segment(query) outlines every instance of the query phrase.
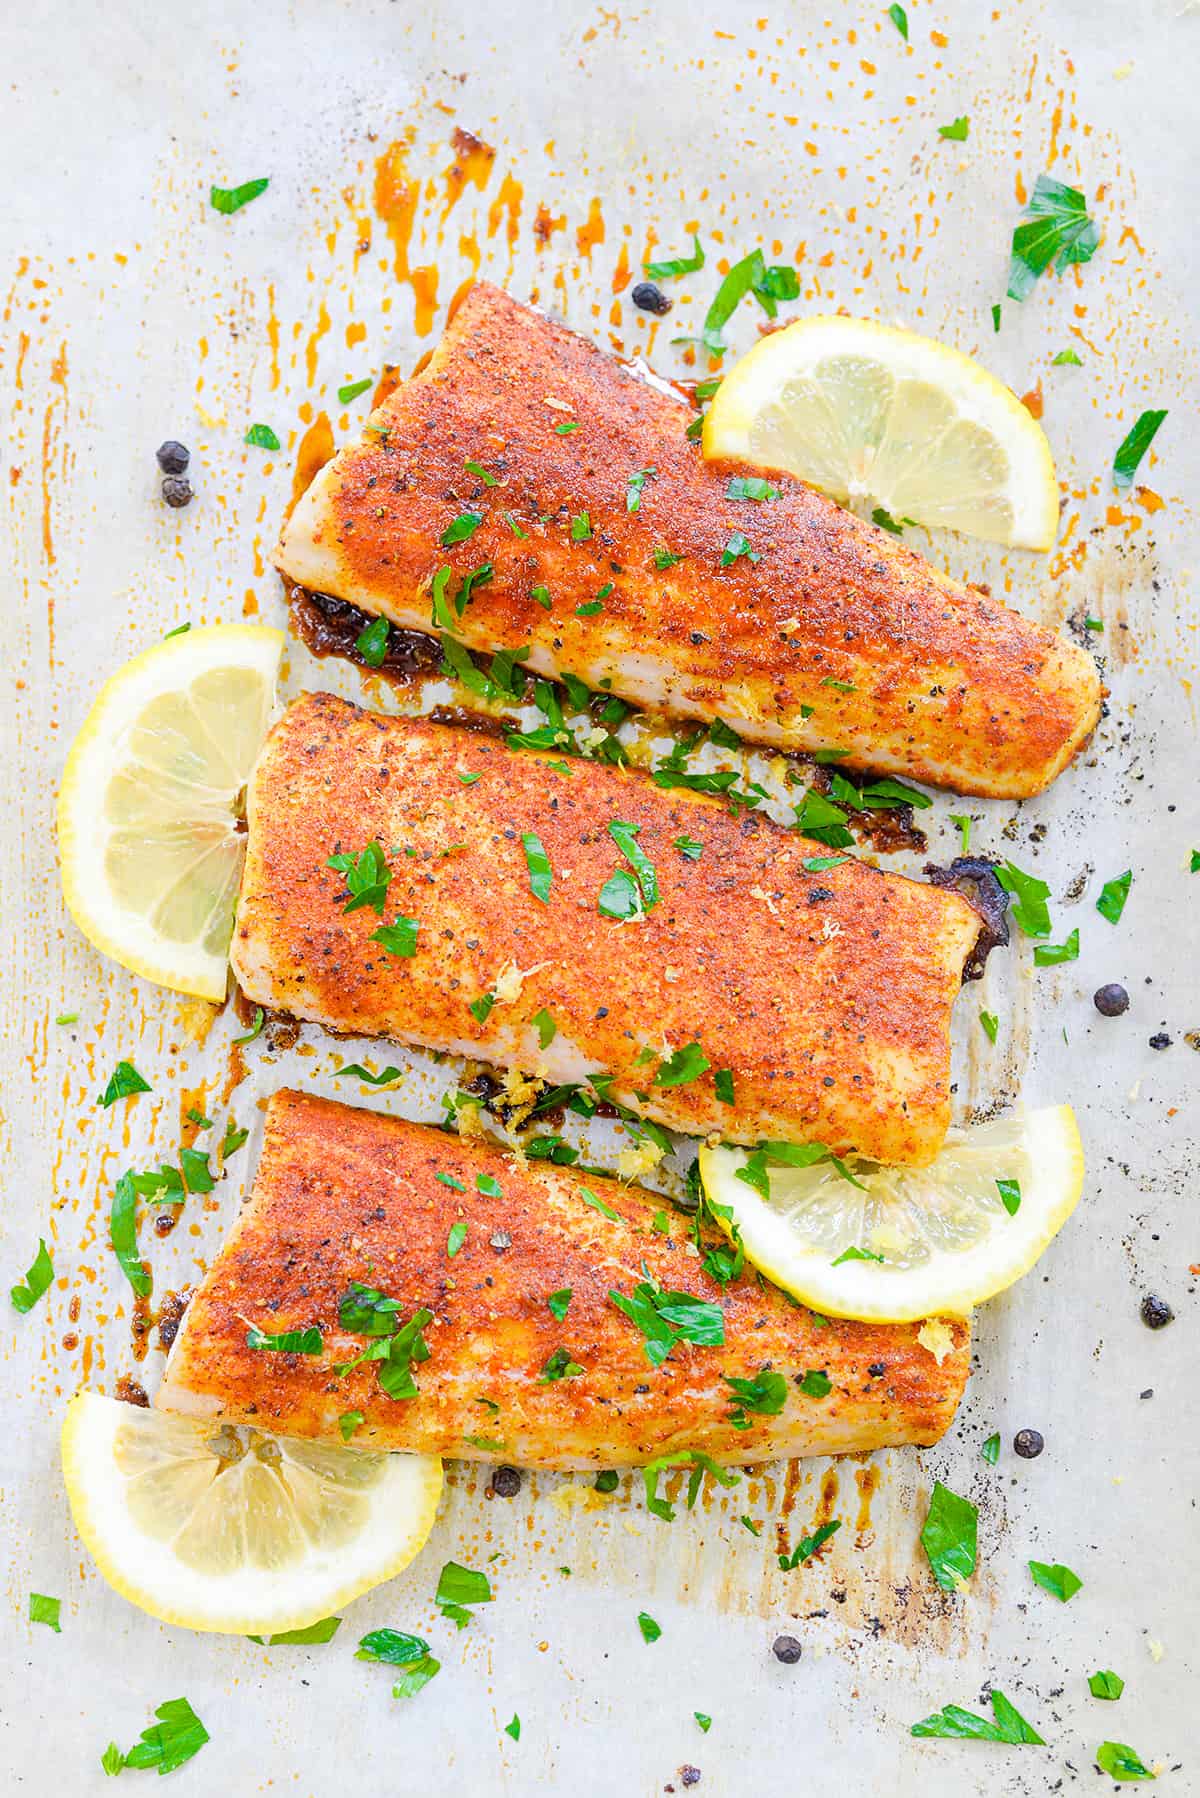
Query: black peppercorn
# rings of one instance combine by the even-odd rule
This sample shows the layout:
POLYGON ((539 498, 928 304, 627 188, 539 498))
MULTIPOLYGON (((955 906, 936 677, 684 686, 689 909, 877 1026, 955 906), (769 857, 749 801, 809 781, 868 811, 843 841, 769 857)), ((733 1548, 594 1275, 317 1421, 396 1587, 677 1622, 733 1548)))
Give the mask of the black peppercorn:
POLYGON ((700 1769, 686 1763, 679 1770, 681 1784, 685 1787, 691 1787, 697 1785, 702 1777, 700 1769))
POLYGON ((772 1651, 776 1659, 787 1665, 796 1664, 802 1657, 802 1645, 794 1636, 782 1634, 773 1641, 772 1651))
POLYGON ((190 451, 176 440, 167 440, 161 444, 156 453, 156 458, 160 468, 164 474, 180 475, 186 471, 190 460, 190 451))
POLYGON ((671 310, 673 302, 656 284, 649 282, 639 282, 632 288, 631 299, 636 307, 662 317, 671 310))
POLYGON ((167 505, 177 509, 187 506, 193 496, 193 490, 185 476, 169 475, 162 482, 162 496, 167 505))
POLYGON ((1172 1038, 1165 1032, 1157 1032, 1149 1038, 1149 1045, 1152 1049, 1159 1050, 1163 1050, 1171 1046, 1172 1038))
POLYGON ((1029 1428, 1023 1428, 1016 1433, 1013 1444, 1016 1454, 1023 1458, 1030 1459, 1037 1458, 1044 1450, 1044 1438, 1039 1431, 1029 1428))
POLYGON ((1163 1299, 1155 1295, 1148 1295, 1143 1299, 1140 1309, 1141 1320, 1149 1328, 1155 1330, 1163 1328, 1174 1319, 1174 1311, 1163 1299))
POLYGON ((519 1470, 510 1466, 500 1466, 494 1470, 491 1481, 491 1489, 498 1497, 514 1497, 521 1489, 522 1477, 519 1470))
POLYGON ((1093 1002, 1098 1012, 1105 1016, 1112 1017, 1122 1015, 1129 1007, 1129 997, 1125 988, 1115 982, 1103 986, 1095 992, 1093 1002))

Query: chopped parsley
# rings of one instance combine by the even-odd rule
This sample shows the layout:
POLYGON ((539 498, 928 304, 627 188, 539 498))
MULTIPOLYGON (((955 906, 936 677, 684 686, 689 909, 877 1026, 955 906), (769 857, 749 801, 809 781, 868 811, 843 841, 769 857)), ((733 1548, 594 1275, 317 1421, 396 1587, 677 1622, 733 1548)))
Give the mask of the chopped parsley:
POLYGON ((557 423, 554 427, 555 433, 564 436, 568 435, 573 433, 581 427, 579 421, 572 420, 557 423))
POLYGON ((76 1012, 64 1012, 57 1015, 55 1019, 55 1024, 60 1027, 72 1025, 78 1021, 80 1013, 76 1012))
POLYGON ((704 267, 705 257, 698 236, 693 233, 693 248, 690 255, 649 262, 644 264, 645 273, 653 280, 670 279, 689 273, 695 272, 704 267))
POLYGON ((657 471, 652 465, 634 472, 628 477, 626 491, 626 508, 628 513, 637 514, 640 510, 643 490, 646 480, 656 478, 657 471))
POLYGON ((332 1640, 340 1627, 341 1619, 337 1617, 328 1617, 308 1626, 272 1635, 265 1639, 257 1635, 252 1635, 247 1638, 261 1645, 271 1647, 283 1645, 309 1646, 325 1644, 332 1640))
POLYGON ((994 1433, 987 1438, 983 1444, 980 1451, 982 1458, 990 1465, 996 1465, 999 1456, 1000 1444, 1000 1438, 999 1433, 994 1433))
POLYGON ((338 852, 328 858, 326 866, 345 875, 346 895, 341 901, 346 915, 368 905, 381 917, 392 874, 379 841, 372 840, 362 852, 338 852))
POLYGON ((454 518, 442 533, 440 542, 443 547, 449 547, 468 540, 481 525, 483 514, 472 510, 465 510, 454 518))
POLYGON ((1034 961, 1037 966, 1053 965, 1078 959, 1079 951, 1079 931, 1076 926, 1062 945, 1038 944, 1034 951, 1034 961))
POLYGON ((966 814, 949 814, 949 822, 958 829, 960 836, 961 853, 965 856, 969 850, 972 818, 966 814))
POLYGON ((572 541, 577 542, 589 540, 592 536, 592 527, 589 513, 585 510, 572 518, 570 525, 570 536, 572 541))
POLYGON ((1111 1670, 1096 1671, 1088 1677, 1089 1690, 1094 1697, 1108 1701, 1117 1701, 1123 1692, 1125 1683, 1121 1677, 1111 1670))
POLYGON ((161 1703, 154 1712, 158 1722, 142 1731, 139 1742, 125 1754, 111 1742, 102 1759, 105 1774, 117 1775, 127 1768, 145 1770, 156 1768, 160 1775, 165 1775, 187 1762, 210 1740, 209 1734, 185 1697, 161 1703))
POLYGON ((438 1172, 435 1177, 439 1183, 446 1185, 450 1189, 462 1192, 466 1192, 466 1187, 454 1177, 444 1172, 438 1172))
POLYGON ((525 854, 528 871, 530 889, 535 898, 545 904, 549 901, 552 879, 552 867, 538 833, 525 832, 521 839, 525 854))
POLYGON ((334 1071, 334 1078, 354 1077, 370 1085, 382 1087, 402 1077, 402 1070, 390 1063, 380 1074, 372 1074, 361 1063, 350 1063, 334 1071))
POLYGON ((1066 265, 1089 262, 1099 245, 1099 230, 1088 214, 1086 198, 1081 192, 1044 174, 1038 176, 1027 209, 1027 218, 1015 228, 1012 240, 1007 297, 1022 302, 1032 291, 1040 275, 1052 266, 1060 274, 1066 265))
POLYGON ((832 1389, 832 1385, 826 1372, 822 1370, 808 1370, 799 1382, 799 1389, 809 1397, 823 1397, 828 1395, 832 1389))
POLYGON ((779 498, 780 488, 761 477, 753 476, 736 476, 730 478, 727 485, 725 496, 730 499, 763 502, 779 498))
POLYGON ((687 859, 691 861, 698 861, 703 851, 703 844, 685 836, 673 840, 673 846, 687 859))
POLYGON ((521 1722, 518 1714, 515 1712, 510 1722, 504 1726, 504 1732, 508 1735, 515 1741, 519 1741, 521 1734, 521 1722))
POLYGON ((1038 877, 1023 872, 1008 860, 996 867, 995 872, 1001 884, 1013 898, 1011 909, 1014 920, 1026 935, 1033 937, 1046 937, 1050 930, 1050 918, 1047 903, 1050 887, 1038 877))
POLYGON ((1132 483, 1137 470, 1153 439, 1167 416, 1166 410, 1144 410, 1117 450, 1113 464, 1113 484, 1119 489, 1128 488, 1132 483))
POLYGON ((571 1288, 561 1288, 549 1294, 546 1301, 548 1308, 557 1321, 562 1321, 565 1317, 573 1295, 571 1288))
POLYGON ((609 834, 631 865, 637 878, 641 898, 647 911, 657 904, 660 898, 655 867, 636 841, 641 829, 639 825, 620 820, 611 820, 608 826, 609 834))
POLYGON ((468 1233, 468 1223, 460 1220, 452 1225, 449 1231, 447 1239, 446 1252, 448 1258, 452 1259, 457 1256, 464 1244, 468 1233))
POLYGON ((357 381, 341 386, 337 391, 338 403, 344 406, 349 404, 372 386, 373 377, 365 377, 357 381))
POLYGON ((728 1419, 735 1429, 746 1429, 751 1426, 745 1412, 752 1412, 764 1415, 778 1415, 783 1409, 787 1396, 787 1383, 783 1376, 764 1366, 757 1375, 750 1379, 728 1376, 723 1377, 732 1390, 731 1409, 728 1419))
POLYGON ((354 647, 361 658, 370 667, 377 668, 381 666, 386 657, 390 635, 390 625, 387 619, 377 616, 356 638, 354 647))
POLYGON ((672 552, 663 547, 657 547, 653 553, 654 566, 661 571, 665 571, 685 559, 683 555, 672 552))
POLYGON ((386 953, 398 958, 409 959, 416 955, 419 921, 399 913, 392 925, 382 925, 371 933, 370 940, 379 943, 386 953))
POLYGON ((813 1557, 818 1551, 841 1527, 841 1520, 832 1520, 821 1525, 810 1535, 801 1538, 790 1554, 778 1554, 778 1565, 782 1571, 793 1570, 813 1557))
POLYGON ((222 214, 233 214, 265 192, 269 185, 269 178, 258 178, 231 188, 224 188, 214 185, 210 187, 210 206, 222 214))
POLYGON ((943 139, 954 141, 965 141, 969 133, 969 119, 967 115, 961 115, 953 120, 950 124, 938 126, 938 135, 943 139))
POLYGON ((703 1733, 707 1733, 711 1727, 712 1717, 697 1711, 693 1713, 695 1720, 703 1733))
POLYGON ((719 565, 723 568, 729 567, 742 557, 746 558, 753 564, 761 559, 760 553, 754 550, 745 534, 740 531, 734 531, 730 536, 721 554, 719 565))
POLYGON ((1098 1746, 1095 1757, 1097 1765, 1117 1782, 1129 1782, 1156 1778, 1155 1774, 1145 1766, 1136 1751, 1126 1744, 1107 1741, 1098 1746))
POLYGON ((143 1264, 137 1241, 136 1216, 137 1192, 134 1173, 127 1171, 118 1180, 115 1187, 110 1216, 110 1239, 120 1265, 136 1294, 143 1297, 149 1296, 152 1281, 143 1264))
POLYGON ((353 1409, 342 1413, 338 1419, 339 1428, 343 1441, 348 1443, 365 1420, 363 1411, 357 1409, 353 1409))
POLYGON ((640 1611, 637 1616, 638 1625, 644 1641, 648 1644, 652 1644, 661 1637, 662 1631, 660 1625, 648 1614, 640 1611))
POLYGON ((531 1021, 532 1026, 537 1030, 540 1049, 546 1049, 554 1039, 557 1033, 557 1027, 555 1021, 551 1015, 545 1008, 541 1008, 534 1016, 531 1021))
POLYGON ((573 1360, 569 1351, 562 1346, 553 1351, 547 1360, 538 1378, 538 1383, 554 1383, 566 1378, 572 1378, 583 1374, 585 1370, 582 1366, 573 1360))
POLYGON ((735 1097, 733 1075, 731 1069, 718 1069, 714 1076, 714 1084, 717 1098, 724 1103, 732 1105, 736 1102, 735 1097))
POLYGON ((882 1264, 885 1258, 883 1254, 865 1250, 855 1245, 851 1245, 838 1256, 834 1260, 831 1265, 835 1267, 851 1261, 867 1261, 882 1264))
POLYGON ((727 1488, 739 1482, 739 1476, 731 1470, 720 1467, 703 1451, 682 1451, 659 1457, 645 1465, 642 1470, 647 1508, 650 1512, 664 1521, 673 1521, 675 1516, 674 1506, 659 1495, 658 1483, 661 1473, 676 1467, 690 1465, 692 1469, 687 1488, 686 1503, 689 1510, 694 1508, 705 1472, 710 1473, 719 1484, 727 1488))
POLYGON ((441 1570, 434 1600, 439 1607, 463 1628, 463 1623, 455 1613, 468 1606, 492 1601, 493 1595, 487 1575, 481 1571, 473 1570, 453 1561, 448 1561, 441 1570))
POLYGON ((985 1033, 993 1044, 997 1041, 998 1030, 998 1016, 985 1010, 981 1010, 979 1021, 985 1033))
POLYGON ((724 1314, 721 1307, 683 1291, 665 1290, 648 1274, 645 1279, 637 1284, 629 1297, 612 1288, 608 1297, 642 1332, 646 1357, 655 1368, 661 1366, 679 1340, 707 1346, 722 1346, 724 1342, 724 1314))
POLYGON ((334 1374, 340 1379, 366 1361, 378 1363, 378 1384, 387 1396, 396 1401, 414 1399, 419 1393, 412 1367, 430 1358, 430 1352, 422 1331, 434 1318, 428 1309, 417 1309, 407 1323, 400 1324, 399 1302, 354 1280, 339 1303, 339 1321, 342 1329, 369 1337, 368 1346, 351 1361, 335 1367, 334 1374))
POLYGON ((470 1003, 469 1010, 479 1023, 485 1023, 496 1002, 494 993, 488 992, 470 1003))
POLYGON ((847 811, 814 789, 808 789, 796 808, 796 828, 806 837, 835 849, 850 848, 853 843, 853 835, 847 827, 847 811))
POLYGON ((898 4, 891 4, 888 9, 888 16, 895 27, 906 43, 909 39, 909 30, 907 16, 904 8, 898 4))
POLYGON ((1083 1582, 1072 1570, 1061 1564, 1048 1564, 1030 1559, 1028 1566, 1034 1582, 1064 1603, 1082 1588, 1083 1582))
POLYGON ((587 1205, 598 1212, 610 1221, 617 1222, 622 1221, 621 1214, 599 1198, 587 1188, 580 1187, 580 1196, 587 1205))
POLYGON ((255 1040, 261 1035, 265 1025, 265 1012, 263 1006, 256 1006, 253 1022, 249 1031, 232 1039, 232 1046, 243 1046, 255 1040))
POLYGON ((1082 366, 1081 359, 1072 347, 1057 353, 1052 360, 1051 366, 1060 366, 1065 365, 1082 366))
POLYGON ((989 1721, 956 1705, 949 1705, 912 1726, 910 1733, 915 1737, 977 1739, 1016 1745, 1024 1744, 1044 1745, 1044 1739, 1025 1721, 1002 1693, 993 1688, 989 1696, 995 1721, 989 1721))
POLYGON ((39 1249, 25 1276, 25 1283, 12 1286, 10 1296, 13 1307, 21 1314, 27 1314, 34 1305, 49 1289, 53 1281, 54 1273, 52 1261, 44 1239, 39 1239, 39 1249))
POLYGON ((1001 321, 1001 307, 999 303, 994 303, 991 308, 991 314, 994 333, 999 333, 1001 321))
POLYGON ((38 1623, 46 1625, 56 1633, 61 1633, 60 1617, 61 1599, 31 1592, 29 1596, 28 1620, 32 1623, 38 1623))
POLYGON ((625 869, 618 869, 606 880, 597 898, 597 907, 602 915, 622 921, 645 914, 640 889, 635 877, 625 869))
POLYGON ((920 1538, 936 1581, 944 1591, 959 1591, 976 1569, 978 1509, 972 1502, 955 1493, 939 1480, 935 1482, 920 1538))
POLYGON ((710 1065, 698 1043, 693 1042, 673 1052, 661 1065, 654 1078, 654 1084, 661 1087, 675 1087, 693 1082, 709 1069, 710 1065))
POLYGON ((254 1350, 293 1354, 318 1355, 323 1352, 324 1344, 321 1330, 316 1326, 273 1333, 265 1332, 251 1324, 246 1337, 246 1346, 254 1350))
POLYGON ((150 1085, 128 1060, 120 1060, 117 1065, 104 1091, 99 1097, 98 1103, 104 1108, 109 1108, 121 1099, 153 1090, 150 1085))
POLYGON ((253 423, 247 432, 244 439, 246 445, 263 448, 272 451, 278 451, 281 447, 279 438, 274 430, 268 425, 260 423, 253 423))

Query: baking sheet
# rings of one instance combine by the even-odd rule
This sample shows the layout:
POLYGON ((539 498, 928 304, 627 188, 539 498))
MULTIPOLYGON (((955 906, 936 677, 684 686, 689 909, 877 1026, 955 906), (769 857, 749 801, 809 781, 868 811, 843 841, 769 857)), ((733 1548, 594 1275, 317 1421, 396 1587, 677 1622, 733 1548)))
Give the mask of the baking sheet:
MULTIPOLYGON (((1131 1741, 1180 1793, 1196 1785, 1195 1135, 1200 1012, 1190 848, 1200 845, 1195 765, 1196 254, 1191 224, 1200 12, 1175 0, 1129 5, 910 5, 907 48, 880 6, 658 0, 655 5, 405 3, 115 4, 97 12, 49 0, 0 19, 5 195, 0 215, 5 834, 0 852, 5 1283, 21 1277, 44 1233, 59 1276, 47 1300, 2 1333, 0 1378, 10 1430, 0 1464, 6 1611, 1 1749, 6 1790, 100 1792, 105 1743, 132 1744, 160 1701, 186 1692, 213 1739, 173 1780, 181 1791, 335 1793, 352 1781, 381 1789, 651 1794, 700 1769, 702 1793, 732 1795, 843 1782, 899 1794, 1036 1793, 1094 1784, 1098 1741, 1131 1741), (628 1479, 607 1504, 565 1477, 527 1476, 516 1500, 489 1499, 486 1473, 452 1465, 434 1538, 408 1574, 355 1605, 330 1646, 275 1650, 161 1627, 108 1591, 73 1534, 57 1470, 57 1425, 74 1389, 159 1378, 162 1351, 134 1360, 128 1291, 105 1240, 112 1184, 124 1167, 176 1154, 182 1112, 198 1098, 256 1131, 209 1202, 191 1200, 174 1236, 152 1246, 156 1297, 192 1284, 214 1253, 253 1169, 263 1097, 286 1081, 435 1120, 452 1071, 417 1068, 399 1092, 348 1095, 333 1070, 371 1048, 306 1032, 290 1053, 252 1044, 235 1085, 230 1012, 199 1043, 197 1010, 101 962, 65 918, 56 881, 52 806, 65 752, 102 677, 181 620, 284 619, 280 585, 265 563, 299 455, 353 430, 367 403, 338 407, 337 387, 428 349, 459 283, 481 272, 667 373, 684 371, 670 337, 696 327, 717 278, 713 263, 759 244, 800 272, 798 315, 839 308, 944 336, 1041 401, 1067 499, 1060 548, 1047 559, 916 537, 937 561, 1051 623, 1093 614, 1111 700, 1092 752, 1044 798, 1024 805, 938 800, 929 852, 953 854, 949 811, 970 810, 978 848, 1007 853, 1051 882, 1058 933, 1081 926, 1079 962, 1033 973, 1026 942, 959 1004, 957 1076, 961 1113, 1013 1100, 1075 1104, 1089 1157, 1086 1199, 1037 1272, 978 1318, 976 1371, 956 1427, 936 1450, 774 1468, 662 1525, 628 1479), (991 320, 1021 199, 1042 169, 1085 188, 1106 238, 1094 262, 991 320), (966 1598, 937 1592, 915 1539, 935 1476, 980 1504, 980 1569, 966 1598), (976 1709, 993 1680, 1046 1736, 1045 1749, 913 1741, 910 1723, 952 1700, 976 1709), (353 1661, 358 1636, 383 1624, 425 1633, 444 1671, 415 1701, 393 1703, 386 1671, 353 1661), (627 282, 649 250, 681 250, 694 224, 713 258, 660 325, 630 307, 627 282), (432 1607, 437 1570, 449 1558, 489 1568, 497 1600, 460 1635, 432 1607), (1171 411, 1135 492, 1114 494, 1111 452, 1145 406, 1171 411), (787 1575, 775 1568, 776 1525, 794 1541, 824 1503, 844 1524, 823 1559, 787 1575), (160 505, 153 450, 169 435, 190 444, 196 500, 182 513, 160 505), (104 1113, 95 1097, 120 1056, 145 1070, 155 1094, 104 1113), (1030 1584, 1029 1555, 1074 1566, 1085 1589, 1065 1607, 1030 1584), (269 193, 230 219, 207 208, 207 188, 265 174, 269 193), (1135 883, 1118 930, 1093 910, 1100 883, 1129 866, 1135 883), (62 1635, 25 1622, 30 1589, 63 1597, 62 1635), (1089 994, 1114 979, 1133 995, 1124 1020, 1100 1019, 1089 994), (1118 1706, 1090 1698, 1085 1675, 1112 1666, 1128 1683, 1118 1706), (1178 1321, 1154 1335, 1137 1318, 1146 1291, 1168 1297, 1178 1321), (1046 1435, 1039 1461, 1015 1460, 1010 1439, 1025 1424, 1046 1435), (785 1627, 805 1643, 799 1666, 779 1666, 769 1643, 785 1627), (255 419, 279 432, 279 456, 242 445, 255 419), (456 159, 456 125, 496 151, 456 159), (936 126, 966 112, 969 140, 942 142, 936 126), (1003 1019, 994 1049, 976 1021, 981 1004, 1003 1019), (662 1640, 643 1644, 637 1611, 657 1617, 662 1640), (394 203, 416 183, 410 237, 394 203), (995 1470, 978 1453, 993 1429, 1003 1437, 995 1470), (1049 366, 1071 344, 1083 367, 1049 366)), ((362 690, 357 672, 313 660, 292 641, 283 685, 362 690)), ((747 304, 732 331, 743 348, 756 327, 747 304)))

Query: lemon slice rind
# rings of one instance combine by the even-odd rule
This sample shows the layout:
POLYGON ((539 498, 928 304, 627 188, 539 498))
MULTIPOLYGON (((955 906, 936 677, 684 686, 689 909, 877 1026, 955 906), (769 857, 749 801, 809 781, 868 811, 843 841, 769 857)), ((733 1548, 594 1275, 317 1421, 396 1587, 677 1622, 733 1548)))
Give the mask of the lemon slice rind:
POLYGON ((307 1628, 403 1570, 424 1546, 434 1522, 442 1487, 442 1462, 433 1456, 362 1452, 333 1445, 269 1439, 279 1459, 269 1466, 247 1459, 246 1491, 216 1495, 223 1482, 242 1479, 242 1462, 213 1477, 216 1460, 203 1451, 218 1429, 83 1391, 68 1406, 61 1434, 64 1476, 75 1525, 104 1578, 121 1596, 165 1623, 211 1632, 264 1635, 307 1628), (205 1564, 204 1526, 212 1524, 215 1560, 236 1560, 237 1545, 258 1530, 258 1564, 231 1564, 223 1571, 205 1564), (288 1538, 271 1565, 270 1530, 288 1538), (349 1533, 334 1521, 348 1509, 360 1525, 349 1533), (144 1527, 135 1515, 139 1506, 155 1519, 155 1528, 144 1527), (297 1516, 308 1519, 297 1553, 297 1516), (182 1559, 177 1543, 187 1543, 189 1559, 182 1559), (141 1482, 143 1495, 131 1499, 131 1489, 141 1482), (313 1529, 329 1539, 311 1541, 313 1529))
MULTIPOLYGON (((58 840, 64 899, 74 920, 94 946, 131 971, 164 986, 216 1002, 225 997, 227 956, 210 942, 232 918, 241 856, 232 806, 252 767, 232 765, 227 730, 196 728, 221 779, 198 786, 168 766, 137 763, 128 745, 147 709, 162 698, 190 691, 195 682, 218 682, 222 671, 263 684, 261 724, 251 732, 259 742, 274 709, 274 685, 285 639, 283 632, 262 625, 221 625, 190 630, 156 644, 120 668, 102 688, 68 754, 58 798, 58 840), (145 833, 189 867, 213 866, 215 894, 207 947, 204 941, 205 919, 198 920, 195 941, 182 940, 188 923, 164 933, 145 912, 122 902, 107 874, 106 857, 116 830, 107 813, 110 795, 122 784, 126 804, 131 795, 156 813, 156 829, 145 833), (185 845, 190 830, 195 844, 185 845)), ((152 880, 147 882, 145 906, 154 905, 152 880)), ((237 760, 247 760, 245 743, 237 760)))
MULTIPOLYGON (((804 1237, 803 1196, 818 1169, 799 1173, 771 1166, 771 1201, 736 1176, 748 1152, 725 1145, 700 1150, 701 1177, 709 1199, 730 1213, 717 1218, 729 1233, 736 1229, 748 1259, 776 1284, 820 1313, 875 1322, 909 1322, 932 1316, 965 1317, 976 1306, 1006 1289, 1033 1266, 1073 1211, 1082 1191, 1084 1168, 1082 1147, 1072 1109, 1064 1104, 949 1134, 943 1154, 926 1169, 880 1171, 908 1202, 893 1209, 898 1220, 923 1192, 930 1205, 930 1237, 916 1266, 888 1266, 888 1212, 875 1220, 872 1242, 855 1241, 854 1247, 885 1253, 884 1262, 853 1259, 834 1266, 838 1253, 854 1239, 851 1222, 846 1237, 814 1246, 804 1237), (1000 1202, 976 1203, 974 1219, 964 1210, 961 1236, 975 1236, 963 1246, 944 1246, 945 1218, 936 1215, 936 1194, 948 1195, 947 1217, 953 1218, 958 1204, 945 1180, 956 1155, 960 1167, 977 1158, 966 1187, 980 1193, 1000 1179, 1018 1179, 1021 1205, 1011 1217, 1000 1202)), ((824 1187, 851 1221, 858 1201, 848 1184, 843 1195, 824 1187)), ((857 1177, 871 1185, 871 1165, 851 1164, 857 1177)))
POLYGON ((728 459, 781 469, 822 489, 843 504, 868 498, 897 518, 910 517, 920 524, 960 529, 983 539, 1043 551, 1053 546, 1059 526, 1059 493, 1050 447, 1040 426, 1016 395, 972 358, 931 338, 864 320, 818 315, 766 335, 725 374, 704 419, 703 449, 706 459, 728 459))

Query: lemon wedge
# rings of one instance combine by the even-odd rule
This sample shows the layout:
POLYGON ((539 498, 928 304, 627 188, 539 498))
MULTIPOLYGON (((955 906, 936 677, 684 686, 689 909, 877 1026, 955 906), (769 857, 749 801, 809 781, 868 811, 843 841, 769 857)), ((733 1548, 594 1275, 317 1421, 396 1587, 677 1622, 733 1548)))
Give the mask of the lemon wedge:
POLYGON ((1033 1266, 1074 1209, 1082 1190, 1084 1163, 1078 1128, 1069 1105, 1010 1115, 970 1129, 951 1129, 936 1161, 920 1169, 890 1167, 849 1157, 843 1164, 851 1181, 828 1158, 801 1169, 728 1146, 700 1149, 700 1170, 705 1192, 726 1230, 737 1235, 749 1260, 775 1283, 820 1313, 870 1321, 905 1322, 933 1316, 960 1317, 1010 1285, 1033 1266))
POLYGON ((733 459, 788 472, 823 490, 842 504, 882 509, 894 521, 949 528, 1006 545, 1046 550, 1054 544, 1059 519, 1058 487, 1050 448, 1041 427, 1014 394, 973 359, 933 339, 866 321, 824 316, 801 320, 760 340, 723 378, 704 421, 703 452, 708 459, 733 459))
POLYGON ((188 994, 219 1002, 226 991, 227 954, 244 852, 241 818, 244 790, 271 717, 284 633, 262 626, 224 625, 175 633, 117 670, 100 692, 68 755, 58 800, 58 837, 64 899, 78 926, 96 947, 138 975, 188 994))
POLYGON ((306 1628, 402 1570, 424 1546, 432 1527, 443 1483, 440 1459, 417 1455, 378 1453, 266 1435, 253 1429, 206 1425, 83 1391, 68 1406, 61 1437, 64 1475, 75 1526, 105 1579, 121 1595, 162 1621, 204 1631, 262 1635, 306 1628))

